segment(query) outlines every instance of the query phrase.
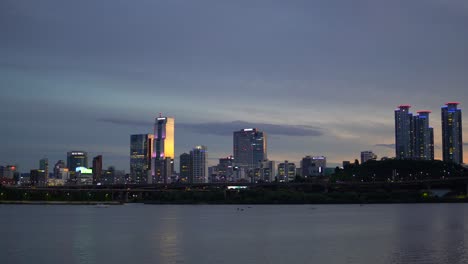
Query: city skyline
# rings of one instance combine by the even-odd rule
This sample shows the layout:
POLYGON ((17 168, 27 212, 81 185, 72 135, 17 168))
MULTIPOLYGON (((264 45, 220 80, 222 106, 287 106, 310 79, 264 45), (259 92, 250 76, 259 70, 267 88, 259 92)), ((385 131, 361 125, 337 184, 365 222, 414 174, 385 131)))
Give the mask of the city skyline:
MULTIPOLYGON (((394 129, 392 109, 400 103, 410 103, 418 109, 432 109, 430 124, 434 129, 435 159, 442 159, 440 108, 447 101, 460 101, 462 108, 468 101, 468 95, 465 91, 468 86, 468 60, 466 56, 468 12, 465 4, 459 1, 392 1, 373 3, 360 1, 338 5, 329 1, 267 4, 246 2, 212 4, 209 0, 182 4, 171 1, 119 2, 105 0, 97 2, 49 1, 6 1, 0 2, 0 14, 4 22, 0 26, 6 40, 0 43, 0 85, 2 91, 0 116, 5 125, 0 133, 4 140, 0 149, 1 165, 18 164, 23 173, 38 167, 37 161, 47 156, 50 164, 66 159, 66 151, 84 150, 92 157, 103 155, 104 168, 112 165, 129 172, 128 136, 133 134, 152 133, 152 119, 161 111, 177 119, 175 157, 195 145, 206 145, 210 151, 209 165, 216 164, 216 158, 232 155, 231 132, 254 126, 269 134, 268 158, 278 162, 289 160, 297 164, 305 155, 325 155, 329 164, 341 164, 342 160, 358 160, 360 151, 371 150, 379 156, 394 156, 394 129), (104 14, 96 10, 113 10, 104 14)), ((462 123, 466 132, 468 120, 462 123)))

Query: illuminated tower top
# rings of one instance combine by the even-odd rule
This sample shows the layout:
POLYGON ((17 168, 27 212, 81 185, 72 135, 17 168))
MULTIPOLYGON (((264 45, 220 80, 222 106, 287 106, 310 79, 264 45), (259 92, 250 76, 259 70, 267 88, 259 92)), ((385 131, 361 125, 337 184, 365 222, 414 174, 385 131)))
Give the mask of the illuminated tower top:
POLYGON ((154 131, 154 143, 153 158, 159 160, 163 160, 167 158, 175 159, 174 158, 174 118, 170 117, 164 117, 160 114, 155 120, 154 131))

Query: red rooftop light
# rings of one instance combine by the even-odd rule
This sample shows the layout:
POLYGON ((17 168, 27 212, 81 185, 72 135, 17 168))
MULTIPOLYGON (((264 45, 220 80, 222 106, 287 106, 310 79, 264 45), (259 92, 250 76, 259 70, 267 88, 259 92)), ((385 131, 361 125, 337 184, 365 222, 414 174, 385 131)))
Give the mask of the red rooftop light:
POLYGON ((402 108, 411 108, 411 105, 400 105, 397 107, 402 108))
POLYGON ((461 103, 457 102, 447 102, 446 105, 454 105, 452 104, 456 105, 459 105, 461 103))
POLYGON ((428 110, 421 110, 417 112, 418 114, 421 113, 432 113, 432 111, 428 110))

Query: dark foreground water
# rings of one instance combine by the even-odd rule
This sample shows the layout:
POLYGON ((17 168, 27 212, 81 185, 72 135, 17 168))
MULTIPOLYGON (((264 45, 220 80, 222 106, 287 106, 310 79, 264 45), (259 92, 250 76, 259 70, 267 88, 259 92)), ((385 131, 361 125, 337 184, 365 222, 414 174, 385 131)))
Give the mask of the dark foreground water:
POLYGON ((227 205, 141 205, 135 204, 102 208, 87 206, 5 205, 0 205, 0 263, 45 263, 49 264, 78 263, 260 263, 347 263, 365 264, 386 263, 468 263, 468 204, 354 205, 300 205, 296 206, 270 205, 235 206, 227 205))

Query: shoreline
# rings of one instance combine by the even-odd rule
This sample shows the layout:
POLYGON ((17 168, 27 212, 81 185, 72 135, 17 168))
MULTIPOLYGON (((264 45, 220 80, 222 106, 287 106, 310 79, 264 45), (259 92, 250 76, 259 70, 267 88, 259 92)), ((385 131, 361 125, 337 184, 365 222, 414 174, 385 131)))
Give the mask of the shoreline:
POLYGON ((10 201, 6 200, 0 200, 0 205, 3 204, 25 205, 123 205, 123 203, 119 202, 109 202, 104 201, 100 202, 94 201, 46 201, 26 201, 14 200, 10 201))

